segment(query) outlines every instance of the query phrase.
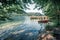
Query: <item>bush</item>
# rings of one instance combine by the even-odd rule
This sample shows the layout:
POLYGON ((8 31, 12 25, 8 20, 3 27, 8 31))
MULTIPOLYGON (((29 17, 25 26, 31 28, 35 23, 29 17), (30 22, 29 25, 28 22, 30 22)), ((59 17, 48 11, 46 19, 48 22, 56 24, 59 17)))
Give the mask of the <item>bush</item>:
POLYGON ((54 29, 55 28, 57 24, 55 23, 51 23, 53 22, 49 23, 46 25, 46 30, 50 30, 50 31, 54 29))

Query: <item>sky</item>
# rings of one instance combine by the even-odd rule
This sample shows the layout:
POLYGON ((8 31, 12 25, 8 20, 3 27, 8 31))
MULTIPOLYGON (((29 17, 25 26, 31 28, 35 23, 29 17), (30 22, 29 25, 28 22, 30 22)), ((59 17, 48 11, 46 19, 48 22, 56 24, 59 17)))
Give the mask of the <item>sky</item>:
POLYGON ((36 8, 35 7, 36 5, 35 3, 30 4, 28 3, 28 5, 26 5, 26 6, 28 9, 25 10, 25 12, 30 13, 30 12, 33 12, 33 13, 40 13, 44 15, 44 13, 42 12, 42 9, 40 9, 38 10, 39 7, 36 8), (35 8, 35 9, 34 8, 35 8))

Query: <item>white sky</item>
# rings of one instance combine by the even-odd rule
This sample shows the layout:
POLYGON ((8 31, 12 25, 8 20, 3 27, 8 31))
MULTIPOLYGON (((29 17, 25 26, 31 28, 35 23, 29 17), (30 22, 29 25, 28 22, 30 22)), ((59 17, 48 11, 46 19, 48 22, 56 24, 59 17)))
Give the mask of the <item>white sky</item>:
POLYGON ((38 8, 34 9, 36 4, 27 4, 30 5, 26 7, 30 8, 25 11, 28 12, 35 12, 42 13, 42 12, 41 8, 40 10, 36 9, 38 8))
MULTIPOLYGON (((30 4, 28 3, 28 5, 26 5, 27 8, 30 8, 25 10, 25 12, 30 13, 30 12, 33 12, 33 13, 40 13, 44 15, 44 13, 42 12, 42 9, 38 10, 39 7, 38 8, 35 8, 36 5, 35 3, 30 4), (35 9, 34 8, 35 8, 35 9)), ((32 1, 33 2, 33 1, 32 1)))

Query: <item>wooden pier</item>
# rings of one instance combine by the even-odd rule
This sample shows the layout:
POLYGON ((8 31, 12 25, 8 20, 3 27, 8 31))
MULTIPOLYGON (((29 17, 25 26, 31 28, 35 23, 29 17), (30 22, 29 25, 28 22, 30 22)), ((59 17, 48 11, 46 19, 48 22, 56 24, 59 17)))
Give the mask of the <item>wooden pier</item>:
POLYGON ((40 22, 42 22, 47 23, 49 20, 48 16, 30 16, 30 19, 33 20, 40 22))

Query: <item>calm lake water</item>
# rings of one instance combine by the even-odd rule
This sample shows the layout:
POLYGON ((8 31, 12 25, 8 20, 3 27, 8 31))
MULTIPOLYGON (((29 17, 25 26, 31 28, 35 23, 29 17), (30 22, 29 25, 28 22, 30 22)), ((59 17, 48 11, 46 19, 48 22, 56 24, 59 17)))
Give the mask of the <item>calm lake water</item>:
POLYGON ((20 17, 16 17, 13 19, 22 21, 23 19, 23 23, 12 28, 10 27, 7 29, 0 30, 0 40, 37 40, 37 38, 40 31, 42 33, 45 29, 45 24, 43 23, 38 23, 37 21, 31 20, 29 16, 22 16, 24 17, 18 16, 20 17))

